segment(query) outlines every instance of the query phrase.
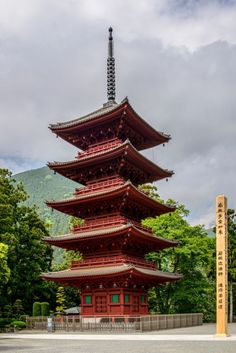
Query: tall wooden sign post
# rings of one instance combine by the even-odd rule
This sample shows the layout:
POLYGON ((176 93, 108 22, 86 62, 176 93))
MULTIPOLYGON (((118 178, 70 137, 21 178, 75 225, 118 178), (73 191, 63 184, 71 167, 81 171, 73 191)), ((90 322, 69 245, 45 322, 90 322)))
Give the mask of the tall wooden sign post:
POLYGON ((228 336, 228 239, 227 216, 227 198, 223 195, 219 195, 216 199, 216 336, 228 336))

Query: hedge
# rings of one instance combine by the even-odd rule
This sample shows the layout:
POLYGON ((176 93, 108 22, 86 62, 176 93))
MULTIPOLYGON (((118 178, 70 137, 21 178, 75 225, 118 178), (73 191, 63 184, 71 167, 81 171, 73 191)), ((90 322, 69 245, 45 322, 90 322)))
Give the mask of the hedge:
POLYGON ((50 314, 50 306, 48 302, 42 302, 41 305, 41 315, 44 316, 49 316, 50 314))
POLYGON ((35 316, 41 316, 41 303, 39 302, 34 302, 33 305, 33 311, 32 315, 35 316))

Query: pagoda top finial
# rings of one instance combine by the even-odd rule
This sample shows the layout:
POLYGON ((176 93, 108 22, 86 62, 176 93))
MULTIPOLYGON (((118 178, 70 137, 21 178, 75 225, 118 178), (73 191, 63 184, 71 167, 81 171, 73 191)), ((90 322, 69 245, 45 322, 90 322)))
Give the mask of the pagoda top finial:
POLYGON ((108 102, 114 102, 115 100, 115 64, 114 51, 113 38, 112 34, 113 30, 110 26, 108 30, 109 32, 108 50, 107 67, 107 92, 108 102))

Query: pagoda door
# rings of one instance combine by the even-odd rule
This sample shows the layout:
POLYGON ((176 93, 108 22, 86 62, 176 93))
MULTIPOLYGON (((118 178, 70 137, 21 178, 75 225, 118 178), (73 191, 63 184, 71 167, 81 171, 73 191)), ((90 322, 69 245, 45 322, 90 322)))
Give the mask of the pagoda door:
POLYGON ((102 294, 100 295, 96 295, 95 298, 95 312, 98 313, 107 313, 107 296, 102 294))
POLYGON ((135 313, 137 312, 138 314, 139 310, 139 296, 137 295, 133 295, 132 302, 132 312, 135 313))

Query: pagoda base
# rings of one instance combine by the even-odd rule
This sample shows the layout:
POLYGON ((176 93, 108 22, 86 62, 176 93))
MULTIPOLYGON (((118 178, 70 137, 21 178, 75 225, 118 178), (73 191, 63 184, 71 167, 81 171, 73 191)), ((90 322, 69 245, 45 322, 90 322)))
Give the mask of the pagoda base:
POLYGON ((148 314, 147 295, 147 290, 143 289, 109 288, 101 288, 97 289, 87 289, 81 291, 81 316, 105 316, 130 315, 135 316, 146 315, 148 314))

